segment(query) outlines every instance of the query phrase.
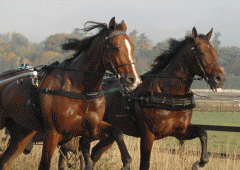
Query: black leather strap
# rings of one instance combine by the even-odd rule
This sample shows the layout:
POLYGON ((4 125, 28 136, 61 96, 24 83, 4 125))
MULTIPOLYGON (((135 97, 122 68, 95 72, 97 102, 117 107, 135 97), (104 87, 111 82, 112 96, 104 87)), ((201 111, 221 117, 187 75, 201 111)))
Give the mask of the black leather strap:
POLYGON ((68 91, 53 89, 45 88, 37 87, 33 86, 32 88, 38 89, 37 90, 42 92, 47 93, 54 95, 63 96, 69 98, 82 99, 80 100, 92 99, 97 98, 103 95, 103 90, 100 90, 100 92, 86 94, 82 93, 68 92, 68 91))

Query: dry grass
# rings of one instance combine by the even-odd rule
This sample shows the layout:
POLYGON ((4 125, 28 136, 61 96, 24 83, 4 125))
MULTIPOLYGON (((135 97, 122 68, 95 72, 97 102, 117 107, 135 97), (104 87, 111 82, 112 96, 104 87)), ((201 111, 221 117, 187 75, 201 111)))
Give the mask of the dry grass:
MULTIPOLYGON (((171 154, 167 151, 160 151, 159 148, 179 148, 178 141, 175 139, 170 137, 165 139, 156 141, 154 143, 153 150, 151 156, 151 163, 150 170, 184 170, 191 169, 193 163, 200 159, 200 155, 189 155, 184 152, 180 155, 181 154, 171 154)), ((42 146, 35 145, 32 153, 26 156, 22 154, 20 157, 15 160, 11 167, 11 170, 33 170, 37 169, 40 161, 41 154, 41 150, 42 146)), ((116 144, 114 144, 112 148, 111 148, 105 153, 97 164, 95 168, 97 170, 110 170, 121 169, 122 164, 121 159, 120 153, 116 144)), ((206 166, 206 170, 235 170, 239 169, 240 165, 240 161, 239 160, 227 158, 228 159, 210 157, 210 162, 206 166)), ((128 147, 129 152, 132 158, 131 170, 138 170, 140 162, 140 149, 139 147, 140 139, 127 136, 125 136, 125 141, 128 147)), ((193 140, 188 142, 187 146, 187 150, 191 150, 195 151, 200 150, 200 143, 198 139, 193 140)), ((51 164, 51 170, 57 170, 59 152, 57 148, 54 154, 51 164)), ((215 150, 215 152, 221 152, 220 147, 210 145, 208 150, 215 150)), ((230 153, 237 154, 239 150, 237 145, 235 147, 235 151, 228 152, 230 153)), ((226 145, 230 145, 227 142, 226 145)), ((91 144, 94 145, 95 142, 91 144)))
MULTIPOLYGON (((153 170, 186 170, 191 169, 192 165, 200 158, 200 155, 192 154, 188 154, 185 152, 181 154, 171 154, 167 151, 161 151, 160 148, 165 148, 178 149, 179 145, 178 141, 174 137, 169 137, 164 139, 155 141, 153 147, 151 156, 150 169, 153 170)), ((208 151, 212 152, 223 153, 231 154, 236 155, 240 153, 240 133, 232 132, 218 132, 208 131, 208 151)), ((240 125, 240 112, 220 112, 198 112, 194 111, 192 122, 199 124, 213 124, 217 125, 238 126, 240 125)), ((37 170, 39 165, 41 154, 42 146, 35 145, 33 151, 28 155, 23 155, 23 154, 14 161, 11 167, 11 170, 37 170)), ((102 157, 96 165, 95 170, 114 170, 121 169, 122 165, 120 153, 116 143, 108 151, 104 153, 102 157)), ((240 166, 240 161, 235 158, 216 158, 210 157, 210 162, 206 166, 206 170, 238 170, 240 166)), ((125 141, 132 159, 131 170, 138 170, 140 163, 140 139, 127 136, 125 136, 125 141)), ((195 139, 187 142, 187 151, 200 151, 201 147, 199 139, 195 139)), ((58 158, 59 154, 58 149, 56 149, 51 164, 51 170, 57 170, 58 162, 58 158)), ((94 146, 96 142, 92 142, 92 146, 94 146)))

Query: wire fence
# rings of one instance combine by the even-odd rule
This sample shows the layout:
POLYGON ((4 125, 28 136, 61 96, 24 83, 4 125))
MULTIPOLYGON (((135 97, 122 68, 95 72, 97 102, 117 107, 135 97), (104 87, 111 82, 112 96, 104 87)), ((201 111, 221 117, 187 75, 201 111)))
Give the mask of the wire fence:
POLYGON ((195 97, 196 106, 195 110, 198 111, 205 111, 210 112, 208 111, 221 112, 240 112, 240 90, 228 89, 221 90, 221 92, 216 93, 211 90, 201 89, 193 89, 192 91, 196 94, 195 97))

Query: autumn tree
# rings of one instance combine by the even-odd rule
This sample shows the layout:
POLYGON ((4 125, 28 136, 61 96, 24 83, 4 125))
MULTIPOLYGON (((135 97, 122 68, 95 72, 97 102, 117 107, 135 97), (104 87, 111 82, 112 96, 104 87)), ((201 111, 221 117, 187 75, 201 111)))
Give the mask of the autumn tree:
POLYGON ((219 37, 222 35, 218 32, 217 31, 214 35, 212 40, 211 43, 216 50, 218 51, 220 48, 221 43, 219 39, 219 37))
POLYGON ((13 46, 27 46, 29 42, 27 38, 21 34, 19 33, 14 32, 13 34, 12 32, 10 45, 13 46))
POLYGON ((10 44, 11 38, 10 36, 12 35, 8 32, 9 33, 0 34, 0 42, 4 42, 8 44, 10 44))
POLYGON ((169 49, 169 39, 162 41, 157 43, 153 48, 152 50, 153 50, 156 56, 158 56, 165 52, 165 51, 169 49))
MULTIPOLYGON (((44 47, 42 43, 39 44, 35 43, 31 43, 29 52, 28 57, 23 60, 27 60, 25 59, 29 60, 30 65, 32 62, 33 64, 36 59, 40 59, 42 56, 44 52, 44 47)), ((23 61, 23 63, 27 63, 25 62, 23 61)))
POLYGON ((137 30, 133 30, 129 35, 130 40, 131 40, 135 47, 134 56, 135 61, 136 59, 136 66, 140 74, 142 74, 149 70, 151 62, 152 62, 152 58, 154 53, 152 52, 152 48, 153 46, 151 40, 143 33, 138 36, 137 34, 138 34, 137 30))
POLYGON ((20 63, 20 57, 19 56, 15 56, 17 55, 13 52, 10 52, 5 58, 6 63, 5 68, 6 66, 9 70, 12 69, 16 69, 17 67, 20 63))
POLYGON ((131 32, 130 33, 128 36, 132 43, 134 44, 136 50, 137 46, 138 40, 137 32, 138 34, 137 30, 134 30, 131 32))
POLYGON ((63 44, 69 36, 69 34, 61 33, 63 34, 57 33, 59 34, 51 35, 43 42, 45 52, 46 51, 51 51, 56 52, 61 54, 65 53, 64 52, 61 47, 61 44, 63 44))
POLYGON ((11 53, 11 49, 9 45, 10 44, 8 44, 5 42, 0 42, 0 54, 5 55, 7 55, 10 51, 11 53))
POLYGON ((64 59, 64 55, 57 52, 51 51, 47 51, 43 53, 41 57, 42 58, 38 58, 34 61, 34 65, 46 64, 50 64, 56 61, 62 62, 64 59))
POLYGON ((69 34, 68 38, 75 38, 80 40, 81 39, 85 37, 84 34, 80 29, 76 28, 71 32, 73 33, 69 34))

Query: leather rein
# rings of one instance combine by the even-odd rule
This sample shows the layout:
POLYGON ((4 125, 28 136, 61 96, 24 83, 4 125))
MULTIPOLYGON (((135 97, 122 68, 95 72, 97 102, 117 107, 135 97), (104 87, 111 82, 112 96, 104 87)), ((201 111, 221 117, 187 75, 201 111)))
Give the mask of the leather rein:
MULTIPOLYGON (((99 92, 89 93, 88 94, 82 93, 78 93, 65 91, 56 89, 44 88, 39 87, 40 85, 38 82, 38 80, 34 80, 34 82, 36 82, 32 87, 36 92, 39 91, 47 93, 54 95, 64 96, 65 97, 78 99, 82 99, 82 100, 98 98, 104 94, 102 88, 99 92)), ((129 63, 121 65, 118 65, 116 66, 113 61, 113 58, 110 53, 110 49, 108 43, 107 45, 107 49, 110 62, 111 65, 113 70, 114 70, 114 74, 115 74, 117 79, 119 79, 123 84, 124 82, 121 77, 118 70, 119 67, 123 67, 127 65, 136 64, 134 63, 129 63)), ((54 66, 49 66, 49 67, 65 70, 69 71, 84 72, 102 75, 102 76, 106 75, 110 75, 107 73, 103 73, 92 71, 88 71, 75 69, 62 67, 54 66)), ((109 38, 113 37, 116 35, 122 34, 127 35, 126 32, 120 31, 119 31, 111 34, 104 39, 109 40, 109 38)), ((37 79, 36 76, 35 79, 37 79)))
MULTIPOLYGON (((132 101, 137 101, 139 102, 141 107, 146 107, 162 109, 177 111, 187 109, 191 109, 195 107, 194 93, 193 92, 183 95, 164 94, 159 92, 154 92, 152 86, 152 91, 145 97, 135 97, 133 93, 124 94, 124 96, 127 100, 128 102, 127 103, 132 101)), ((200 68, 203 73, 203 78, 199 78, 179 77, 174 77, 155 75, 142 75, 145 77, 167 78, 169 78, 188 79, 197 80, 201 80, 203 79, 209 82, 209 80, 206 74, 205 69, 210 66, 218 62, 215 62, 211 63, 206 66, 202 65, 199 58, 196 53, 195 48, 197 47, 192 47, 191 50, 196 58, 198 64, 200 68)), ((153 83, 153 87, 154 85, 156 83, 153 83)))

